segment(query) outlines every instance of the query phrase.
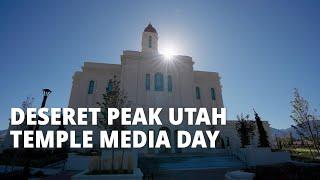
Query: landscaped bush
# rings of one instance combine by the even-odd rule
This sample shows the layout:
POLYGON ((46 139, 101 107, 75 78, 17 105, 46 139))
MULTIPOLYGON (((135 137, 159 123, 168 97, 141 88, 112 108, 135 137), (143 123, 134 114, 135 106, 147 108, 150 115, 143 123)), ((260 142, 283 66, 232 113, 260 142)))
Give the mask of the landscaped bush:
POLYGON ((114 153, 114 157, 106 155, 102 156, 93 156, 91 157, 88 169, 89 170, 88 175, 107 174, 132 174, 133 172, 133 154, 129 153, 124 153, 123 155, 121 150, 120 152, 122 153, 114 153))
POLYGON ((68 157, 67 153, 61 149, 51 150, 35 149, 31 150, 21 149, 10 149, 3 151, 3 152, 0 156, 0 164, 3 165, 7 165, 24 166, 29 159, 30 165, 30 167, 42 167, 59 161, 64 160, 68 157))
POLYGON ((279 179, 283 180, 298 179, 314 179, 320 177, 320 165, 298 165, 291 163, 285 163, 281 164, 272 165, 264 166, 258 166, 254 168, 246 170, 249 172, 252 172, 256 174, 255 179, 269 180, 272 179, 276 180, 279 179))
POLYGON ((2 180, 6 180, 6 179, 10 180, 17 179, 21 180, 26 179, 28 179, 23 176, 23 171, 10 171, 12 172, 1 173, 0 175, 0 179, 2 180))

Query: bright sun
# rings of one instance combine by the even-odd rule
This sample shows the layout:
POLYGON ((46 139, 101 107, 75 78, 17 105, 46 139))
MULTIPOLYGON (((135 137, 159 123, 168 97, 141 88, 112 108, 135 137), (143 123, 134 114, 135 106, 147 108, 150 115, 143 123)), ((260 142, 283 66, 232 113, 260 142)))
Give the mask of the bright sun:
POLYGON ((177 54, 177 51, 175 47, 171 45, 167 45, 165 46, 164 47, 164 48, 160 50, 160 53, 163 54, 166 60, 172 60, 173 56, 177 54))
POLYGON ((174 52, 170 50, 166 50, 168 51, 163 52, 163 56, 164 54, 165 59, 169 60, 172 59, 172 58, 174 54, 174 52))
POLYGON ((178 54, 178 49, 175 43, 168 41, 164 41, 166 42, 161 43, 160 50, 159 48, 160 54, 162 54, 164 56, 165 60, 172 61, 170 60, 174 60, 172 59, 175 57, 173 56, 178 54))

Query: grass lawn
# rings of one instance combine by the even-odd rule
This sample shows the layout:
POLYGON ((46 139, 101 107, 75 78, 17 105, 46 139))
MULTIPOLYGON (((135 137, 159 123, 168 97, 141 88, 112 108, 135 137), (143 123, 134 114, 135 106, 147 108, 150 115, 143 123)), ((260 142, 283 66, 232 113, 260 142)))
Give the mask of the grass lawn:
POLYGON ((295 160, 306 162, 311 162, 320 163, 320 156, 315 149, 311 149, 311 153, 310 150, 307 148, 291 148, 287 149, 291 154, 292 159, 295 160))

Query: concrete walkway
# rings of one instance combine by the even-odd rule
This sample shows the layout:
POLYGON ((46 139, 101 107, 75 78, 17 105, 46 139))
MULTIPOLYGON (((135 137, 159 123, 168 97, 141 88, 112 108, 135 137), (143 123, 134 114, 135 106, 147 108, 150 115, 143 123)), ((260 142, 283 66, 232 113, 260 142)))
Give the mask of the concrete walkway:
POLYGON ((244 168, 245 166, 242 162, 229 154, 225 150, 225 153, 221 152, 217 153, 199 154, 172 154, 156 156, 146 157, 140 164, 145 177, 144 179, 164 180, 177 179, 185 180, 192 179, 224 179, 225 174, 230 171, 238 170, 244 168))
POLYGON ((71 180, 71 177, 76 174, 80 172, 78 171, 66 171, 62 172, 56 175, 50 176, 42 179, 45 180, 71 180))
MULTIPOLYGON (((236 170, 237 169, 228 168, 224 168, 222 169, 207 169, 203 170, 199 169, 195 170, 182 170, 164 171, 161 172, 153 175, 153 180, 199 180, 223 180, 226 173, 230 171, 236 170)), ((148 177, 143 178, 146 179, 148 179, 148 177)))

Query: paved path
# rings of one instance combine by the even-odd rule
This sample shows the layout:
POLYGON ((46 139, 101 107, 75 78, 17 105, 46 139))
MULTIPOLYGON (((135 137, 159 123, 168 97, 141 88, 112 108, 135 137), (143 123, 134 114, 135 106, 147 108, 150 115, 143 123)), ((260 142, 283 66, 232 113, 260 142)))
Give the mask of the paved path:
POLYGON ((50 176, 42 179, 45 180, 71 180, 71 177, 76 174, 80 172, 74 171, 65 171, 63 172, 62 172, 56 175, 50 176))
POLYGON ((224 176, 227 172, 231 171, 238 170, 245 167, 243 163, 234 157, 226 153, 214 153, 212 154, 176 154, 155 156, 147 157, 144 161, 142 160, 140 164, 145 176, 145 180, 149 179, 152 180, 191 180, 198 179, 200 180, 225 179, 224 176))
MULTIPOLYGON (((217 169, 197 170, 180 170, 182 171, 177 170, 171 171, 161 172, 157 174, 155 174, 153 180, 197 180, 216 180, 225 179, 224 177, 225 173, 236 169, 230 169, 224 168, 226 169, 217 169)), ((148 179, 148 177, 147 177, 143 179, 148 179)))

